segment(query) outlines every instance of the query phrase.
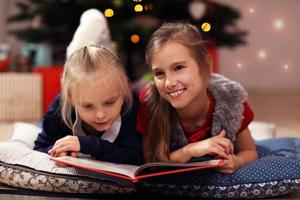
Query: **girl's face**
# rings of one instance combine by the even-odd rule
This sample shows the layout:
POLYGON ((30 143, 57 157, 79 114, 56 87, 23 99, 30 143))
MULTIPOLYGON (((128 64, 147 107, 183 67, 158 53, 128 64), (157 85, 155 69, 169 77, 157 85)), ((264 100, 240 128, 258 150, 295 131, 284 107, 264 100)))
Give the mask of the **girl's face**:
POLYGON ((123 97, 120 89, 115 89, 116 87, 110 86, 103 80, 97 80, 84 82, 79 83, 75 89, 74 94, 72 98, 72 102, 78 114, 82 120, 97 131, 101 132, 110 129, 113 123, 118 117, 120 114, 123 102, 123 97))
POLYGON ((207 80, 204 73, 199 68, 197 63, 191 55, 186 47, 174 41, 169 41, 153 55, 151 62, 152 69, 154 76, 154 80, 157 88, 162 98, 163 98, 171 104, 177 110, 189 108, 192 109, 199 105, 199 101, 203 101, 203 99, 207 94, 207 80))

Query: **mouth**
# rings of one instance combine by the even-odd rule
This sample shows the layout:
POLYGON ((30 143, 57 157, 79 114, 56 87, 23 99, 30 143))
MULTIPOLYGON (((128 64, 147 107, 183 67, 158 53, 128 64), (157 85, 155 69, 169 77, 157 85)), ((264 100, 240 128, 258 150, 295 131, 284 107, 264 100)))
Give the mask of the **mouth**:
POLYGON ((94 124, 96 124, 98 126, 103 126, 109 123, 109 121, 104 121, 106 122, 94 122, 94 124))
POLYGON ((175 90, 177 91, 167 92, 167 94, 173 98, 175 98, 181 95, 186 89, 187 88, 182 88, 184 89, 175 90))

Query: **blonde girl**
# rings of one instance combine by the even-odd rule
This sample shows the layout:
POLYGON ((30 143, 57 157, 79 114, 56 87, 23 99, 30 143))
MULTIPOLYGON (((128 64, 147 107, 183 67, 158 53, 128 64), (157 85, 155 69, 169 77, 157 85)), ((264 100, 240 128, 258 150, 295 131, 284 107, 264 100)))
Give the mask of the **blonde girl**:
POLYGON ((34 149, 40 151, 48 153, 52 156, 63 156, 69 154, 76 157, 78 152, 89 155, 99 160, 120 163, 140 164, 142 161, 142 154, 140 136, 135 129, 137 110, 137 98, 133 96, 129 88, 129 84, 121 62, 113 53, 102 47, 89 45, 79 49, 72 54, 67 60, 65 64, 62 80, 62 93, 53 101, 43 119, 43 129, 36 140, 34 149))

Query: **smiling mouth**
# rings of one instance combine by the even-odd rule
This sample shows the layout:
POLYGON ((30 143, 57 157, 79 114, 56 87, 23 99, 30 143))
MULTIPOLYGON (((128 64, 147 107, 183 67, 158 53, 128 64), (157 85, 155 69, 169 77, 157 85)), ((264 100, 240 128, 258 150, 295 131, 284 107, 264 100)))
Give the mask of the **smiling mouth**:
POLYGON ((182 89, 170 92, 166 93, 173 98, 180 96, 186 89, 187 88, 184 88, 182 89))

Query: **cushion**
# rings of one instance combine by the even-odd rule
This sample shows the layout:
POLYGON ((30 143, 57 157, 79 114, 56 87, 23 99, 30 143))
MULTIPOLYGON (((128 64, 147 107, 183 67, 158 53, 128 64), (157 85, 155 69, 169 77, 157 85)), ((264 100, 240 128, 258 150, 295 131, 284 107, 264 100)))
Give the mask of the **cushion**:
POLYGON ((184 196, 208 198, 263 198, 287 194, 300 188, 300 138, 275 138, 273 139, 263 140, 256 142, 259 155, 259 159, 245 166, 232 175, 225 175, 217 172, 211 169, 205 170, 187 172, 183 174, 179 174, 152 178, 143 180, 142 184, 143 184, 142 188, 148 192, 170 195, 175 194, 180 196, 184 196))
POLYGON ((114 178, 110 176, 81 169, 70 167, 61 168, 56 166, 49 158, 48 154, 35 151, 30 148, 27 142, 22 141, 22 137, 17 138, 13 133, 12 139, 4 142, 0 142, 0 183, 22 188, 43 191, 65 193, 76 193, 89 194, 93 193, 110 194, 128 194, 137 192, 164 195, 168 195, 185 196, 201 198, 263 198, 287 194, 300 188, 300 138, 275 138, 267 140, 262 140, 257 142, 257 148, 259 155, 259 159, 245 166, 232 175, 225 175, 217 172, 212 169, 193 171, 164 176, 150 178, 141 180, 140 183, 135 184, 123 179, 114 178))
POLYGON ((74 193, 131 193, 135 191, 132 183, 123 180, 112 178, 112 177, 71 167, 58 167, 50 160, 50 156, 48 154, 32 150, 25 144, 19 140, 20 141, 8 141, 0 143, 0 182, 8 185, 26 189, 38 190, 51 192, 74 193))
POLYGON ((37 137, 37 135, 41 132, 41 128, 35 125, 29 123, 19 122, 18 122, 13 125, 13 132, 11 137, 10 140, 15 141, 19 141, 26 145, 27 145, 28 148, 33 149, 34 145, 34 142, 37 137))

